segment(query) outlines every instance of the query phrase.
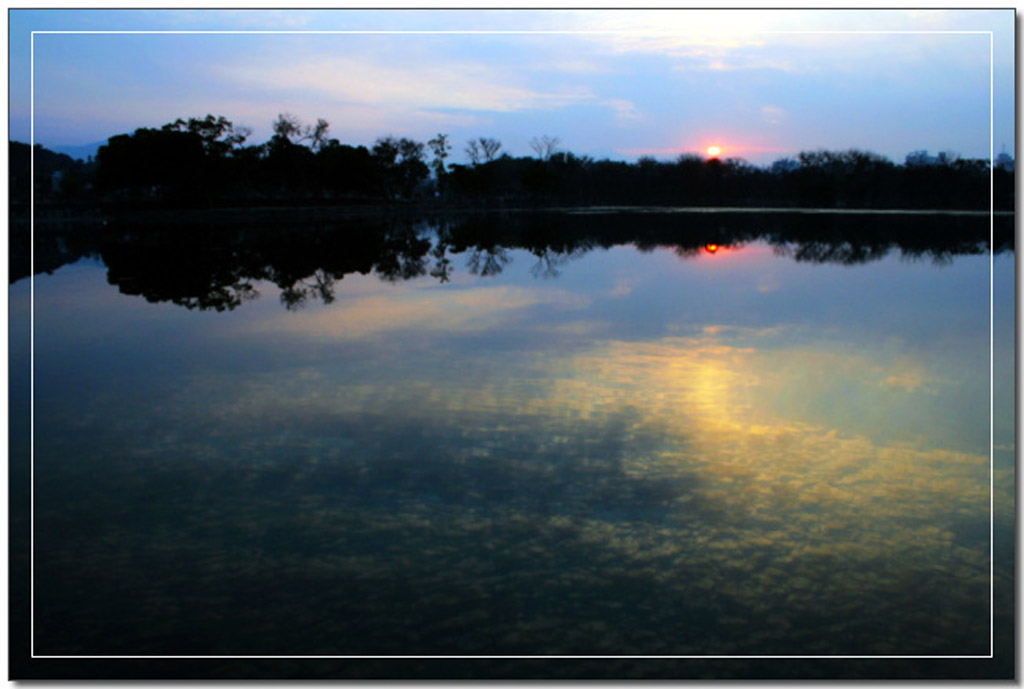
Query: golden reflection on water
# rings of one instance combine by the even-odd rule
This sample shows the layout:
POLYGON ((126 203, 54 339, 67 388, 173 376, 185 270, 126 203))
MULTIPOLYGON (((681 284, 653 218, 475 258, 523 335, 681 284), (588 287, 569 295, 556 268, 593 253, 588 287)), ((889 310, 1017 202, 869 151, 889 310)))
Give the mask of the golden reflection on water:
MULTIPOLYGON (((778 416, 770 399, 777 357, 750 347, 730 346, 713 337, 672 338, 650 343, 611 342, 573 362, 576 375, 555 385, 549 405, 593 409, 629 405, 640 412, 641 423, 659 427, 670 441, 657 457, 631 457, 629 471, 648 473, 695 472, 703 478, 701 491, 730 510, 780 521, 813 522, 815 532, 835 531, 856 525, 859 539, 868 536, 894 538, 893 525, 910 519, 926 521, 944 517, 988 514, 988 455, 924 447, 909 443, 880 444, 866 434, 852 433, 841 427, 824 427, 778 416)), ((917 542, 950 539, 950 534, 931 526, 913 529, 917 542)), ((809 375, 825 376, 826 370, 809 371, 809 375)))
MULTIPOLYGON (((806 396, 815 386, 838 385, 852 406, 879 407, 890 427, 920 406, 919 395, 936 393, 926 368, 902 356, 884 358, 805 346, 769 349, 756 347, 757 340, 778 330, 746 331, 710 326, 694 337, 670 337, 652 341, 603 341, 578 354, 550 356, 539 353, 520 362, 478 372, 471 356, 464 361, 462 376, 431 379, 431 365, 403 369, 411 376, 397 384, 374 382, 337 384, 321 371, 280 381, 265 381, 265 395, 253 394, 233 409, 251 408, 254 417, 267 413, 260 400, 271 406, 319 407, 328 414, 364 413, 375 410, 444 425, 458 413, 459 423, 526 425, 540 436, 555 435, 574 425, 597 428, 612 418, 629 418, 628 436, 660 437, 659 450, 632 453, 627 440, 621 463, 625 473, 649 478, 698 477, 695 492, 704 503, 716 505, 727 524, 756 520, 751 533, 795 555, 812 550, 868 556, 882 547, 950 548, 957 521, 988 519, 988 453, 960 451, 911 437, 894 440, 860 426, 844 425, 841 405, 813 421, 793 414, 787 395, 806 396), (842 390, 842 381, 857 381, 857 386, 842 390), (768 523, 778 525, 768 537, 763 528, 768 523)), ((934 418, 937 427, 957 420, 934 418)))
MULTIPOLYGON (((778 376, 792 351, 774 352, 727 344, 714 328, 695 338, 668 338, 653 342, 608 342, 570 361, 570 376, 556 379, 546 403, 550 411, 574 407, 583 419, 600 411, 627 406, 638 411, 637 424, 660 430, 665 440, 660 452, 626 457, 625 471, 636 476, 672 478, 696 476, 692 495, 677 501, 678 528, 654 532, 592 522, 593 537, 640 560, 674 555, 707 562, 709 575, 696 586, 729 593, 757 610, 782 591, 794 605, 819 605, 842 600, 853 590, 895 591, 914 578, 943 570, 949 582, 979 592, 989 581, 987 543, 960 539, 965 524, 987 523, 989 513, 988 454, 963 452, 906 441, 886 443, 843 427, 816 425, 780 415, 778 376), (683 516, 693 504, 713 506, 714 518, 696 528, 683 516)), ((846 359, 847 375, 881 381, 880 395, 887 384, 917 390, 924 373, 903 371, 901 360, 886 366, 862 357, 846 359)), ((822 378, 834 372, 840 353, 818 351, 815 356, 801 356, 808 376, 822 378)), ((995 482, 1008 493, 1012 480, 1004 473, 995 482)), ((653 579, 671 577, 671 570, 650 569, 653 579)), ((1004 510, 1013 503, 1010 494, 999 497, 1004 510)), ((955 422, 936 418, 936 424, 955 422)))
MULTIPOLYGON (((692 337, 669 337, 651 341, 604 340, 576 354, 533 354, 488 367, 470 354, 459 364, 465 375, 439 378, 429 364, 413 367, 402 381, 339 382, 323 369, 255 380, 227 410, 225 421, 320 414, 328 418, 370 414, 444 430, 472 446, 452 447, 451 463, 499 461, 539 480, 558 463, 560 446, 588 461, 619 467, 622 491, 629 482, 685 487, 664 504, 662 516, 555 508, 546 513, 515 503, 494 505, 491 517, 476 510, 459 511, 450 528, 473 533, 485 524, 525 522, 535 534, 574 533, 573 538, 628 564, 632 575, 687 594, 725 596, 766 619, 765 631, 751 632, 748 644, 768 643, 801 611, 830 611, 850 624, 877 605, 880 615, 903 615, 907 625, 921 629, 921 638, 878 638, 868 651, 889 653, 932 648, 930 635, 937 627, 956 629, 957 615, 970 614, 970 624, 982 624, 988 586, 989 456, 906 440, 892 441, 843 425, 839 414, 830 425, 787 415, 784 380, 798 360, 807 379, 835 382, 835 377, 868 380, 856 393, 904 394, 903 407, 912 408, 916 392, 931 383, 925 367, 908 371, 906 358, 858 356, 805 343, 798 348, 757 346, 779 330, 743 330, 713 326, 692 337), (931 610, 885 608, 920 585, 932 591, 950 589, 942 604, 959 612, 934 620, 931 610), (618 423, 610 447, 601 447, 601 433, 618 423), (907 615, 922 616, 912 624, 907 615)), ((398 519, 398 533, 409 527, 398 513, 365 517, 380 528, 385 518, 398 519)), ((404 509, 416 515, 429 506, 409 502, 404 509)), ((997 498, 1003 512, 1013 506, 1011 495, 997 498)), ((1010 475, 996 474, 996 486, 1010 486, 1010 475)))

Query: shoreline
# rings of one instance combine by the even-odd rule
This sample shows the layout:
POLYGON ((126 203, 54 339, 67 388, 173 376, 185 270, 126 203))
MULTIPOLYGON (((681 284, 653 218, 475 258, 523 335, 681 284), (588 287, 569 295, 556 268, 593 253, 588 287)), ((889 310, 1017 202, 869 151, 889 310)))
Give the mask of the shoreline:
MULTIPOLYGON (((329 220, 344 218, 377 217, 423 218, 432 216, 489 214, 558 213, 575 215, 650 214, 679 215, 747 214, 752 215, 803 215, 926 216, 930 215, 980 217, 994 216, 1011 218, 1016 213, 1012 210, 869 208, 758 207, 740 206, 593 206, 524 205, 506 206, 487 206, 418 204, 333 205, 308 205, 228 206, 209 208, 72 208, 60 206, 38 207, 34 220, 35 225, 105 223, 109 220, 144 222, 164 222, 170 218, 183 222, 245 222, 255 220, 266 222, 329 220)), ((20 214, 12 207, 9 217, 12 224, 26 225, 31 222, 26 206, 20 214)))

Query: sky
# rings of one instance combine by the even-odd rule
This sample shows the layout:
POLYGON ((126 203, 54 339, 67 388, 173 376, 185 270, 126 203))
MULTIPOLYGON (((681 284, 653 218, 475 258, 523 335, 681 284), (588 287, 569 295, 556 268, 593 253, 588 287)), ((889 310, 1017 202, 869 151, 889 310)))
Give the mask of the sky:
POLYGON ((93 144, 114 135, 212 112, 253 130, 249 143, 266 142, 278 113, 291 113, 307 124, 326 118, 332 136, 347 144, 369 145, 389 134, 424 141, 444 132, 455 145, 451 162, 465 162, 464 144, 475 137, 495 137, 512 156, 531 155, 530 140, 545 135, 560 138, 561 149, 598 158, 633 160, 646 154, 664 160, 717 145, 723 155, 763 165, 803 150, 861 148, 901 162, 911 150, 950 151, 969 158, 1014 152, 1014 10, 307 10, 10 10, 10 139, 30 141, 34 97, 34 141, 53 148, 93 144), (94 33, 137 31, 184 33, 94 33))

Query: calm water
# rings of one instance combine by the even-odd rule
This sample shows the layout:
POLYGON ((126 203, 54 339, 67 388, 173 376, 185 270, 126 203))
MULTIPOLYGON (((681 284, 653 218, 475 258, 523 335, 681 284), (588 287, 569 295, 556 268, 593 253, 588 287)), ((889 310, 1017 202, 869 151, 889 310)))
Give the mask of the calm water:
MULTIPOLYGON (((989 251, 987 218, 862 216, 801 218, 734 215, 573 215, 269 227, 121 227, 38 238, 35 286, 35 648, 39 654, 592 654, 596 655, 815 654, 988 654, 990 618, 989 251)), ((1013 530, 1013 252, 1004 243, 995 258, 994 526, 997 548, 1013 530)), ((27 342, 12 339, 12 386, 26 389, 27 342)), ((24 277, 10 287, 12 318, 28 318, 30 285, 24 277)), ((1012 580, 1012 561, 996 552, 997 592, 1012 580)), ((997 619, 1013 614, 999 599, 997 619)))

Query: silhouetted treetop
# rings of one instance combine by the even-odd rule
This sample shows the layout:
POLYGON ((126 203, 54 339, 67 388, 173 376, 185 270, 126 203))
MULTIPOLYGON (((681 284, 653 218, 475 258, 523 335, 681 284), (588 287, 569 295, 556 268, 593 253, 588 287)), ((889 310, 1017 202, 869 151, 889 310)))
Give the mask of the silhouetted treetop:
POLYGON ((247 127, 236 127, 228 120, 222 116, 216 117, 209 113, 204 119, 190 118, 187 122, 179 118, 174 122, 163 126, 162 130, 168 131, 189 132, 199 136, 207 153, 214 156, 225 156, 234 149, 241 146, 251 134, 251 129, 247 127))
POLYGON ((530 144, 531 149, 535 152, 540 159, 545 161, 551 158, 561 141, 558 137, 553 137, 546 134, 545 135, 531 139, 530 144))

